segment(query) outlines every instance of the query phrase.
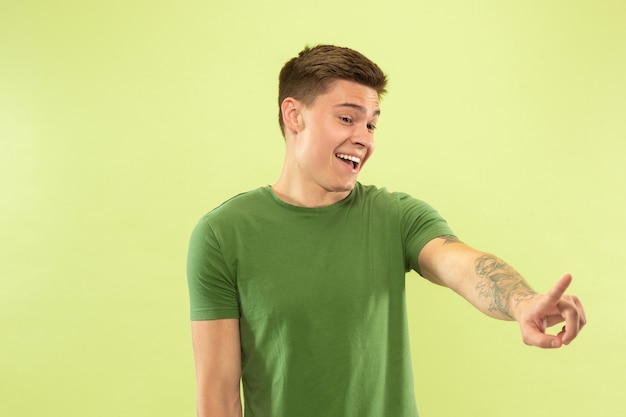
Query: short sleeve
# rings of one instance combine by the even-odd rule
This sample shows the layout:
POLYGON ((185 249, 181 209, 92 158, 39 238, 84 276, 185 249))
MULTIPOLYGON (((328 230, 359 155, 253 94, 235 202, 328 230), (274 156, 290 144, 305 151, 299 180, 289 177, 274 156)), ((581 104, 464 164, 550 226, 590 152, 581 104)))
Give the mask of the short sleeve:
POLYGON ((423 247, 431 240, 438 237, 454 234, 444 218, 432 207, 428 204, 424 202, 407 195, 401 195, 400 200, 400 204, 402 213, 401 222, 405 253, 404 255, 406 262, 405 268, 407 272, 412 269, 421 274, 418 263, 418 257, 423 247))
POLYGON ((233 262, 227 262, 223 247, 214 229, 204 216, 198 223, 192 232, 189 244, 187 262, 187 277, 190 301, 190 314, 191 320, 209 320, 231 318, 239 318, 240 314, 236 281, 236 270, 233 262))

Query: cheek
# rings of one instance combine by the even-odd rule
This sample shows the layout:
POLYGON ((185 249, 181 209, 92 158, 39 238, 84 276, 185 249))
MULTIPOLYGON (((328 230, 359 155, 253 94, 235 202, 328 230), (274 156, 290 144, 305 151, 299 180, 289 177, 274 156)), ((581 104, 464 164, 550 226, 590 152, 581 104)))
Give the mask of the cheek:
POLYGON ((299 165, 303 166, 316 167, 322 166, 327 164, 328 157, 328 153, 319 141, 314 138, 308 138, 307 142, 297 150, 297 157, 299 165))
POLYGON ((368 148, 367 159, 369 159, 374 152, 376 148, 376 146, 374 142, 372 141, 368 148))

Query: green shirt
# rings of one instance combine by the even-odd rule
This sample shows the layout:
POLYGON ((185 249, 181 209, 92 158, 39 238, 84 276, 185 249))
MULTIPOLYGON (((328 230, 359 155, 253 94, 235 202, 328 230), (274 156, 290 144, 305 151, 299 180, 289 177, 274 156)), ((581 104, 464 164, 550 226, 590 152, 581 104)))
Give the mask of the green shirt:
POLYGON ((242 377, 245 417, 417 417, 414 394, 405 301, 405 273, 412 269, 419 272, 417 258, 424 245, 435 237, 452 234, 446 222, 428 205, 407 195, 358 183, 349 197, 335 204, 320 208, 306 208, 290 205, 276 197, 268 186, 236 196, 202 217, 192 234, 188 259, 188 276, 192 320, 239 318, 242 355, 242 377))

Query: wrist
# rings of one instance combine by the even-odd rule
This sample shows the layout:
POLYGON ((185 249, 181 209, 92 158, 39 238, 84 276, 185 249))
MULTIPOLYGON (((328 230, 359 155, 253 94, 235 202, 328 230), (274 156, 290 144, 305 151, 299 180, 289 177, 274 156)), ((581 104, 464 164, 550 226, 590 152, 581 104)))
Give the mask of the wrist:
POLYGON ((530 290, 525 292, 522 294, 515 294, 511 299, 511 308, 512 318, 516 321, 520 322, 524 316, 524 312, 527 306, 531 304, 532 300, 538 295, 535 291, 530 290))

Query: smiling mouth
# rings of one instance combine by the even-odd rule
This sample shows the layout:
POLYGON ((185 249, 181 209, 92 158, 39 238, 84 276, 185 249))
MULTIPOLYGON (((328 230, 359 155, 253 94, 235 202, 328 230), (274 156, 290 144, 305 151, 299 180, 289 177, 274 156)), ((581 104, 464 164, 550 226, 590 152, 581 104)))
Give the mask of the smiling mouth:
POLYGON ((361 158, 358 157, 339 153, 335 156, 343 162, 349 165, 354 169, 358 167, 361 162, 361 158))

